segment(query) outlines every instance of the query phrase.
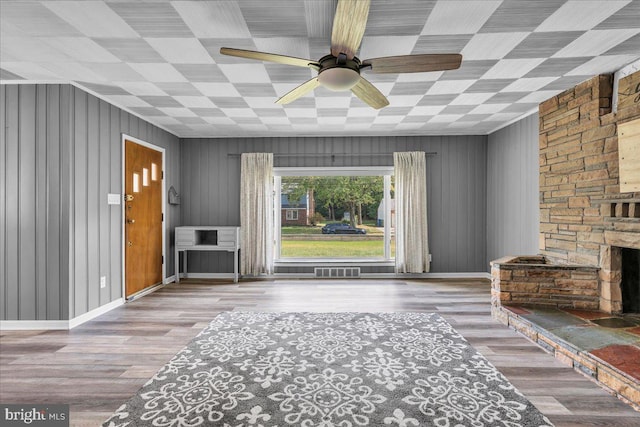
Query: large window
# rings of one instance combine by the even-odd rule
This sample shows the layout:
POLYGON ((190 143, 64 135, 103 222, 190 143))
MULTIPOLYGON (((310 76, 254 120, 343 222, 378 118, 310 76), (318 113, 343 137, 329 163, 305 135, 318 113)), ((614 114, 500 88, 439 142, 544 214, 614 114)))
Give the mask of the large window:
POLYGON ((276 229, 274 234, 276 238, 276 259, 282 261, 335 260, 352 261, 356 260, 377 261, 391 261, 395 255, 393 219, 392 176, 393 168, 387 167, 379 168, 274 168, 276 196, 276 229), (292 212, 304 212, 306 216, 299 216, 294 224, 288 222, 294 219, 292 212), (295 205, 297 210, 290 209, 295 205))

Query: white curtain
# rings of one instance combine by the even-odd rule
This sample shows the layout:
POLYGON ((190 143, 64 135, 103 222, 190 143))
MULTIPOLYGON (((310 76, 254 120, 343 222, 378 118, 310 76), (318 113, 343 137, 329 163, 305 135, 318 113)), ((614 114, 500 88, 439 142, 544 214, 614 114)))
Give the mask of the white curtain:
POLYGON ((241 158, 241 189, 240 198, 241 228, 241 274, 257 275, 265 273, 270 275, 273 271, 273 153, 242 153, 241 158))
POLYGON ((426 157, 424 152, 395 152, 394 157, 396 215, 396 273, 420 273, 429 271, 429 256, 427 222, 426 177, 426 157))

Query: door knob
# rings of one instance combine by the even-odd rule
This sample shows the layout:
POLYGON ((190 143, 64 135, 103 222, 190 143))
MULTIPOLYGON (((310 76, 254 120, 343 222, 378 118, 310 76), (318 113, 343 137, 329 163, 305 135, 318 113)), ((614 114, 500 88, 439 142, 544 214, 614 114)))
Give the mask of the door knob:
POLYGON ((125 201, 132 201, 134 200, 134 196, 129 194, 126 194, 124 197, 125 201))
POLYGON ((131 247, 133 245, 131 241, 128 241, 128 246, 131 247))
POLYGON ((133 224, 135 223, 135 219, 127 219, 127 223, 129 224, 133 224))

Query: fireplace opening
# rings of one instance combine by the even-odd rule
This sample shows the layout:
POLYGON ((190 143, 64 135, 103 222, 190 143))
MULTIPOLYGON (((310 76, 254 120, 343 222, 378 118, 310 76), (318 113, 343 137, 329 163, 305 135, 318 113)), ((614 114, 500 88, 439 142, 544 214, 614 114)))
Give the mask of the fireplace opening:
POLYGON ((640 249, 621 248, 622 262, 622 280, 621 284, 623 313, 640 313, 640 249))

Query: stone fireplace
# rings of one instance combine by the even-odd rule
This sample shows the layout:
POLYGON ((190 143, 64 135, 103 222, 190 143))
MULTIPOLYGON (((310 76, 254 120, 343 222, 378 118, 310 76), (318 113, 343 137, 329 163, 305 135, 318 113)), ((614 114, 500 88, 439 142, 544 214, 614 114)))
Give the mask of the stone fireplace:
POLYGON ((542 103, 539 108, 540 221, 539 256, 534 263, 524 263, 515 255, 492 262, 493 301, 497 308, 503 304, 530 304, 619 313, 623 312, 622 282, 623 270, 623 248, 640 249, 640 192, 621 192, 618 140, 618 126, 640 118, 640 70, 619 80, 617 110, 612 113, 613 75, 596 76, 542 103))

